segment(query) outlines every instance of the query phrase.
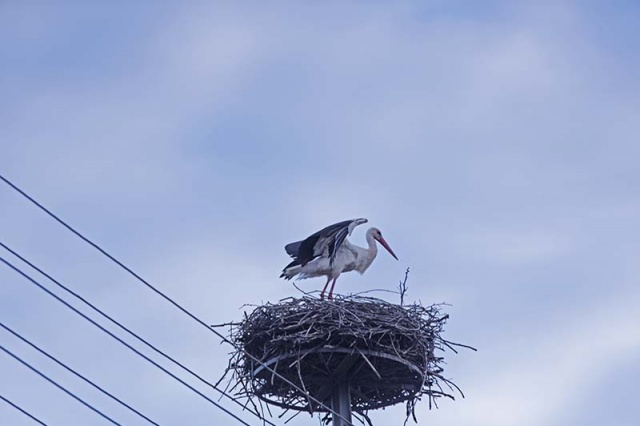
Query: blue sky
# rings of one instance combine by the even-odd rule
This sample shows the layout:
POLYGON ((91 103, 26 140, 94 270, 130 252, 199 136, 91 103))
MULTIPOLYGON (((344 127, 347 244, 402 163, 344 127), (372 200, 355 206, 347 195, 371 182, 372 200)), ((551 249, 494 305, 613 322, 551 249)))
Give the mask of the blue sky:
MULTIPOLYGON (((467 398, 441 404, 439 410, 418 409, 419 422, 435 425, 495 426, 632 425, 640 415, 635 398, 640 372, 639 201, 640 113, 640 7, 634 2, 560 1, 532 2, 471 1, 278 3, 168 2, 3 2, 0 6, 0 171, 207 322, 218 323, 241 318, 243 304, 273 301, 296 293, 291 284, 276 278, 288 260, 282 246, 335 221, 362 216, 381 229, 401 262, 383 252, 364 276, 341 276, 336 291, 344 293, 394 287, 407 267, 411 268, 409 299, 451 303, 447 337, 479 348, 477 353, 448 354, 447 374, 464 390, 467 398)), ((228 349, 5 187, 0 185, 0 236, 6 243, 158 345, 211 379, 217 379, 226 365, 228 349)), ((5 267, 0 267, 0 320, 163 424, 233 424, 230 420, 56 304, 5 267)), ((105 424, 102 420, 0 353, 0 392, 50 424, 105 424)), ((0 330, 0 342, 125 423, 138 424, 136 419, 86 388, 0 330)), ((404 418, 402 406, 371 415, 376 425, 396 425, 404 418)), ((0 424, 30 425, 30 420, 0 402, 0 424)), ((301 282, 304 289, 321 289, 322 279, 301 282)), ((318 421, 301 415, 291 425, 314 424, 318 421)), ((353 241, 364 244, 363 230, 355 231, 353 241)))

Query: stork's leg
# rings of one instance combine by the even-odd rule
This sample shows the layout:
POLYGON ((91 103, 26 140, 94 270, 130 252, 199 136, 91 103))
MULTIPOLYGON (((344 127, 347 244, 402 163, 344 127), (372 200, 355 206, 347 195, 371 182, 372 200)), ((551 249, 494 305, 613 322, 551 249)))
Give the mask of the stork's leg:
POLYGON ((320 298, 322 300, 324 300, 324 294, 331 279, 330 275, 327 279, 327 281, 321 293, 320 298))
POLYGON ((328 297, 329 300, 333 300, 333 291, 338 277, 335 277, 333 280, 333 282, 331 288, 329 292, 328 297))

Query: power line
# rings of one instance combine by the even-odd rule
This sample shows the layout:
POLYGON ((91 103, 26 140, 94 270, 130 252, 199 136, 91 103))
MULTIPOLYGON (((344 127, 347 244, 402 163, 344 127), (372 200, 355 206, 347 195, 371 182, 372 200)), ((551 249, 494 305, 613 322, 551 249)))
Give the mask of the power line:
POLYGON ((128 409, 152 424, 158 426, 160 425, 129 405, 113 395, 79 373, 57 359, 7 326, 0 322, 0 327, 4 329, 19 339, 33 348, 40 353, 64 368, 90 385, 128 409))
POLYGON ((113 424, 118 426, 122 426, 117 422, 76 395, 49 377, 7 349, 0 345, 0 349, 7 354, 41 377, 79 402, 113 424))
POLYGON ((46 424, 19 406, 8 399, 1 395, 0 394, 0 399, 30 418, 37 423, 43 426, 47 426, 46 424))
POLYGON ((195 372, 156 347, 140 336, 101 310, 81 296, 57 280, 37 266, 9 247, 0 240, 0 246, 12 254, 38 272, 83 303, 120 328, 162 356, 189 373, 203 383, 209 386, 247 411, 272 426, 277 426, 272 422, 264 418, 260 414, 247 407, 218 387, 205 379, 195 372))
POLYGON ((209 331, 213 333, 225 342, 240 350, 247 356, 269 371, 275 376, 292 386, 293 388, 307 396, 309 400, 314 402, 342 419, 349 425, 352 425, 347 419, 319 400, 311 395, 299 386, 292 382, 272 368, 242 348, 238 348, 233 342, 207 324, 140 276, 120 261, 64 221, 52 212, 6 178, 0 174, 0 179, 64 227, 101 253, 122 268, 139 281, 145 285, 159 296, 209 331))
POLYGON ((9 267, 52 297, 103 331, 159 369, 191 390, 215 406, 246 426, 250 426, 249 424, 225 408, 220 405, 204 394, 147 356, 108 330, 86 315, 52 292, 40 283, 0 256, 0 261, 9 267))

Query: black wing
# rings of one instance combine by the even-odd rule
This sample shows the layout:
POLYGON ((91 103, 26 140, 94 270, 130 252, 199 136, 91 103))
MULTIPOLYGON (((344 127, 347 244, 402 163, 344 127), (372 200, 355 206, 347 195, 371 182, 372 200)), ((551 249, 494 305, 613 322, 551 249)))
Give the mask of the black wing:
POLYGON ((367 222, 367 219, 359 218, 340 222, 329 226, 313 234, 304 240, 291 243, 286 245, 284 250, 302 266, 319 256, 328 256, 332 264, 338 249, 342 244, 347 236, 350 235, 354 228, 359 225, 367 222))
POLYGON ((293 258, 297 257, 299 249, 303 241, 298 241, 285 245, 285 250, 289 256, 293 257, 293 258))

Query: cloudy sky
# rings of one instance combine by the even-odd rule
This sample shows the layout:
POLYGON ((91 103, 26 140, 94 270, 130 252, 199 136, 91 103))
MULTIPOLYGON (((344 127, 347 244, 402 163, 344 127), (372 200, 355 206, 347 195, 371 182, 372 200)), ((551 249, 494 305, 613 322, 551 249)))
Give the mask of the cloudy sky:
MULTIPOLYGON (((441 402, 439 410, 417 409, 420 424, 480 426, 633 425, 640 416, 637 400, 640 375, 640 166, 640 7, 636 1, 430 1, 394 2, 165 2, 3 1, 0 5, 0 172, 208 323, 241 319, 243 303, 273 302, 298 292, 277 276, 288 260, 282 246, 339 220, 363 216, 380 229, 400 259, 399 263, 383 252, 364 276, 346 274, 338 280, 338 293, 394 288, 410 266, 409 300, 450 303, 446 337, 480 349, 447 355, 447 374, 464 390, 467 398, 441 402)), ((216 380, 226 367, 228 347, 57 224, 0 181, 0 240, 210 380, 216 380)), ((148 364, 0 264, 0 321, 83 373, 162 425, 239 424, 148 364)), ((0 393, 50 425, 103 425, 105 421, 6 355, 0 352, 0 393)), ((146 424, 63 371, 2 329, 0 343, 125 425, 146 424)), ((31 425, 36 423, 0 400, 0 425, 31 425)), ((396 426, 405 418, 402 406, 371 414, 376 426, 396 426)), ((319 423, 303 414, 288 424, 295 426, 319 423)), ((321 289, 322 278, 299 283, 306 290, 321 289)), ((0 255, 43 280, 1 248, 0 255)), ((260 422, 221 400, 252 425, 260 422)), ((356 230, 353 241, 364 244, 363 229, 356 230)))

